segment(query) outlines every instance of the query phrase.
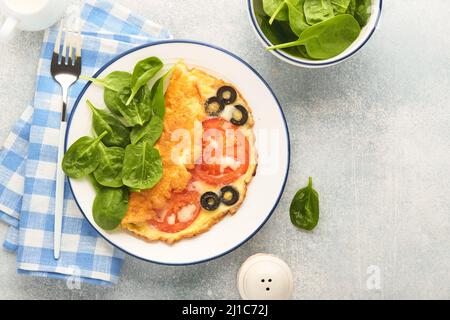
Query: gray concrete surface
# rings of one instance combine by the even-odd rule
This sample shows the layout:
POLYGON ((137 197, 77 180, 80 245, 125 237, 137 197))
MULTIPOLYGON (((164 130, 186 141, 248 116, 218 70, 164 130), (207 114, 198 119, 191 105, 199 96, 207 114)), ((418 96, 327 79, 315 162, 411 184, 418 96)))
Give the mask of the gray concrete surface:
MULTIPOLYGON (((231 254, 209 263, 186 267, 166 267, 150 264, 127 256, 120 283, 111 289, 85 285, 79 290, 70 290, 60 281, 19 276, 15 270, 15 257, 0 250, 0 298, 60 299, 65 298, 102 299, 120 299, 239 298, 235 283, 237 269, 247 257, 258 252, 274 253, 286 260, 295 274, 295 299, 367 299, 450 298, 450 164, 450 19, 450 4, 445 0, 387 0, 379 29, 365 48, 351 60, 331 68, 320 70, 299 69, 285 64, 263 50, 248 21, 245 0, 120 0, 123 4, 168 27, 176 37, 211 42, 234 52, 249 62, 265 77, 278 96, 288 119, 292 141, 292 166, 286 191, 273 217, 253 239, 231 254), (321 219, 317 229, 311 234, 297 230, 289 223, 288 208, 292 197, 298 188, 304 186, 310 174, 321 197, 321 219), (379 289, 370 284, 380 271, 379 289)), ((42 33, 24 34, 8 44, 0 46, 0 141, 5 138, 11 126, 32 97, 42 33)), ((7 227, 0 225, 0 235, 4 234, 7 227)))

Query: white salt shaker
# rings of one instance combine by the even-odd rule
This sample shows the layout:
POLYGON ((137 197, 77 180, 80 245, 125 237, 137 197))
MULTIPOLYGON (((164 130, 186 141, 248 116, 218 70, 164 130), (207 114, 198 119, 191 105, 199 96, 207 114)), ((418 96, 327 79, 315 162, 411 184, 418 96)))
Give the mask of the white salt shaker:
POLYGON ((292 273, 288 265, 281 259, 273 255, 260 253, 249 257, 242 265, 238 273, 237 279, 239 292, 243 300, 285 300, 291 298, 293 291, 293 278, 292 273))

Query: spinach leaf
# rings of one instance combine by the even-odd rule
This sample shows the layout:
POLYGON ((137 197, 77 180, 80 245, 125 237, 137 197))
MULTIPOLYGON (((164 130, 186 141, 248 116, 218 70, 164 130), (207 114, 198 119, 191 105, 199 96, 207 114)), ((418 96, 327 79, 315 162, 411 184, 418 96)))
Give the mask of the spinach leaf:
POLYGON ((132 76, 129 72, 118 71, 114 71, 102 79, 96 78, 92 78, 81 76, 80 78, 91 81, 95 84, 99 85, 114 91, 117 92, 121 91, 125 87, 130 86, 131 82, 132 76))
POLYGON ((126 106, 124 102, 123 102, 121 98, 120 100, 121 92, 127 92, 127 93, 131 92, 131 90, 129 86, 125 87, 124 87, 121 91, 117 92, 108 88, 104 88, 104 100, 105 104, 110 111, 114 114, 118 116, 122 117, 120 110, 124 109, 126 106))
POLYGON ((163 67, 163 62, 159 58, 155 57, 151 57, 141 61, 137 63, 134 69, 131 81, 131 93, 127 101, 126 100, 126 105, 129 105, 131 103, 138 92, 142 87, 147 85, 147 84, 163 67))
MULTIPOLYGON (((299 38, 292 31, 288 23, 289 22, 285 22, 275 21, 271 26, 267 16, 259 16, 261 29, 271 43, 275 45, 293 41, 299 38)), ((302 56, 296 48, 287 48, 282 50, 294 56, 302 56)))
POLYGON ((328 20, 334 16, 333 6, 331 4, 331 0, 305 0, 304 5, 304 12, 307 22, 312 25, 328 20))
POLYGON ((106 146, 113 146, 124 147, 130 143, 130 130, 124 126, 122 122, 119 120, 112 114, 104 110, 98 109, 87 99, 87 103, 93 114, 93 127, 96 134, 100 134, 105 131, 109 133, 102 140, 106 146))
MULTIPOLYGON (((125 119, 131 126, 142 125, 149 121, 152 115, 152 110, 151 91, 147 84, 139 89, 135 97, 124 109, 119 109, 125 119)), ((126 94, 121 96, 121 100, 122 99, 126 98, 126 94)))
POLYGON ((94 188, 96 192, 98 192, 105 187, 101 185, 100 185, 95 178, 92 172, 88 177, 89 177, 89 180, 94 188))
POLYGON ((346 13, 351 15, 354 16, 356 9, 356 0, 350 0, 350 2, 347 10, 346 13))
POLYGON ((128 106, 126 102, 131 91, 130 87, 123 88, 119 93, 105 88, 105 94, 104 98, 106 106, 115 114, 118 114, 122 118, 127 126, 131 127, 137 125, 142 125, 150 120, 152 113, 151 96, 151 92, 147 85, 141 87, 135 97, 128 106))
POLYGON ((331 3, 333 7, 334 13, 336 15, 340 14, 344 14, 347 12, 351 0, 331 0, 331 3))
POLYGON ((149 122, 143 126, 137 126, 132 129, 130 137, 132 144, 136 144, 142 141, 148 141, 153 146, 160 138, 163 131, 163 120, 158 116, 153 116, 149 122))
POLYGON ((69 148, 64 157, 62 163, 62 168, 66 175, 74 179, 85 177, 94 171, 99 164, 99 148, 98 146, 102 138, 107 135, 108 131, 104 131, 101 135, 94 139, 94 138, 85 136, 79 139, 69 148))
POLYGON ((310 27, 303 32, 298 40, 288 43, 272 46, 266 49, 270 50, 279 49, 303 45, 305 46, 307 54, 314 59, 328 59, 340 54, 352 44, 356 40, 359 35, 361 30, 359 25, 353 16, 346 14, 342 14, 334 17, 330 19, 314 25, 310 27))
POLYGON ((287 21, 288 19, 288 10, 286 6, 286 1, 282 0, 263 0, 262 3, 264 12, 270 17, 270 21, 269 24, 272 24, 275 19, 279 21, 287 21))
POLYGON ((155 83, 151 90, 150 96, 152 108, 153 110, 153 114, 158 116, 159 118, 163 119, 165 114, 165 107, 164 86, 165 82, 168 77, 171 73, 172 73, 173 69, 172 67, 168 72, 155 83))
POLYGON ((122 175, 123 175, 123 183, 130 188, 143 190, 152 188, 154 186, 159 182, 162 177, 163 170, 162 161, 159 151, 153 147, 150 142, 145 141, 135 145, 128 145, 125 151, 125 156, 122 175))
POLYGON ((103 188, 98 191, 93 205, 93 216, 94 220, 102 229, 109 230, 113 230, 119 226, 126 213, 128 209, 129 192, 124 188, 115 189, 111 188, 103 188))
POLYGON ((356 0, 356 4, 354 16, 356 20, 357 20, 361 27, 361 28, 365 26, 367 23, 371 15, 371 0, 356 0))
POLYGON ((291 221, 294 225, 298 227, 309 231, 313 230, 316 226, 318 222, 319 218, 319 197, 317 191, 314 190, 312 186, 312 179, 310 176, 308 186, 304 188, 299 190, 294 197, 291 203, 290 208, 290 217, 291 221))
POLYGON ((93 174, 97 182, 101 185, 107 187, 117 188, 123 186, 122 175, 122 170, 125 152, 124 148, 116 147, 112 147, 108 148, 101 143, 99 145, 99 164, 97 168, 93 174))
POLYGON ((303 8, 305 0, 286 0, 287 5, 289 10, 289 23, 292 31, 299 37, 304 30, 305 30, 310 26, 307 22, 304 13, 303 8))

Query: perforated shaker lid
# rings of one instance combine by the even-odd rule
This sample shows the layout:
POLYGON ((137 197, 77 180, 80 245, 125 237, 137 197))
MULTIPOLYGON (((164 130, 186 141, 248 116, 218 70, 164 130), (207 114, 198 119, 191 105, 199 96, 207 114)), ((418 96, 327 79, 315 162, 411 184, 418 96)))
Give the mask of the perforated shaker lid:
POLYGON ((237 279, 239 292, 242 298, 246 300, 283 300, 291 298, 293 291, 293 278, 292 273, 288 265, 281 259, 273 255, 260 253, 249 257, 242 265, 238 273, 237 279))

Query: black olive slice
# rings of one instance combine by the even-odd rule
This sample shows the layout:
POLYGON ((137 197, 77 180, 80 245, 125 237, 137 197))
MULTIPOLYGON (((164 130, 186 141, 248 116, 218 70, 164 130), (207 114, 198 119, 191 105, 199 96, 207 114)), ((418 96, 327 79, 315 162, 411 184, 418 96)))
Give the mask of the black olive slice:
POLYGON ((208 99, 205 104, 205 112, 210 116, 215 117, 219 115, 224 109, 225 106, 222 100, 216 97, 212 97, 208 99))
POLYGON ((228 105, 233 103, 236 101, 237 95, 236 90, 230 86, 222 86, 217 92, 217 97, 222 100, 225 105, 228 105))
POLYGON ((218 195, 213 192, 205 192, 201 197, 200 202, 201 200, 201 205, 205 210, 212 211, 216 210, 219 206, 220 204, 220 200, 218 196, 218 195))
POLYGON ((230 186, 226 186, 222 188, 221 191, 220 201, 226 205, 229 206, 233 205, 237 203, 239 199, 239 193, 234 187, 230 186))
POLYGON ((248 120, 248 112, 245 107, 244 107, 241 105, 237 105, 233 107, 236 109, 233 113, 233 115, 230 121, 233 124, 237 126, 241 126, 245 124, 248 120), (235 114, 236 112, 237 109, 237 113, 241 115, 240 116, 239 118, 238 115, 235 114))

